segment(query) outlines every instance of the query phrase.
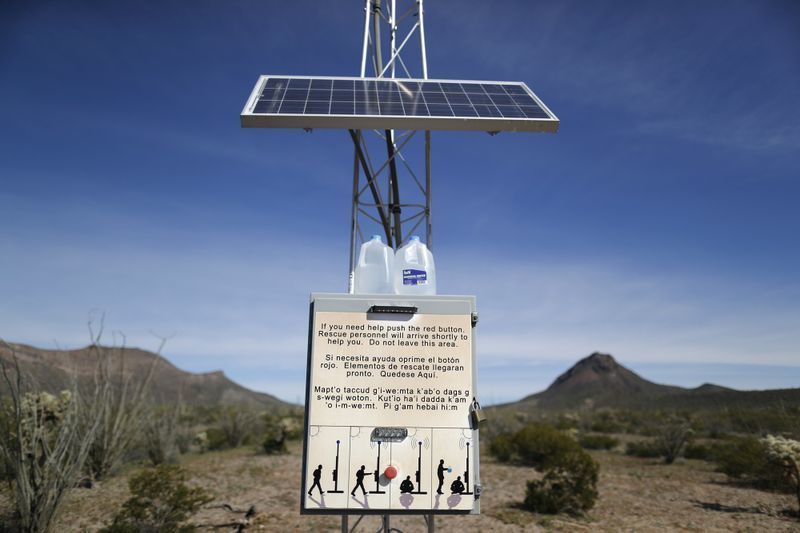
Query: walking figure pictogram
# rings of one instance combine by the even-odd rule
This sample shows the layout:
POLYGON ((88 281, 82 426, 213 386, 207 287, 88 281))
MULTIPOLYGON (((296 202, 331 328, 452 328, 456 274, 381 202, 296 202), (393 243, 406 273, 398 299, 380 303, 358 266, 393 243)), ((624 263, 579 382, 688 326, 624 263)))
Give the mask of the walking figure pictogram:
POLYGON ((352 496, 355 497, 355 490, 360 487, 364 496, 367 492, 364 487, 363 482, 365 475, 365 465, 361 465, 360 469, 356 473, 356 484, 351 493, 352 496))
POLYGON ((314 482, 311 487, 308 491, 309 496, 311 496, 314 488, 317 487, 319 490, 320 494, 325 494, 321 487, 320 483, 322 470, 322 465, 318 465, 317 469, 313 470, 313 476, 314 482))

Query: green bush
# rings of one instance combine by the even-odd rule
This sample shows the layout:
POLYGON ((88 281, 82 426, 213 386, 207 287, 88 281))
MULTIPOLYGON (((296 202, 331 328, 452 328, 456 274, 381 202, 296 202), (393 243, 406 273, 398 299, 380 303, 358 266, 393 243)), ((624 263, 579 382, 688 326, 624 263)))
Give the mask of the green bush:
POLYGON ((265 453, 270 454, 279 454, 288 453, 288 449, 286 443, 293 431, 294 427, 294 419, 287 417, 280 418, 276 416, 265 415, 263 418, 264 422, 264 433, 262 443, 262 447, 265 453))
POLYGON ((680 456, 684 448, 691 438, 693 434, 690 424, 686 422, 672 422, 661 427, 657 433, 655 445, 661 455, 667 464, 672 464, 676 458, 680 456))
POLYGON ((713 461, 715 456, 715 451, 713 447, 709 445, 700 443, 689 443, 684 449, 683 456, 688 459, 694 459, 708 461, 713 461))
POLYGON ((503 433, 496 436, 491 442, 489 448, 490 453, 498 460, 502 462, 510 462, 515 452, 514 434, 503 433))
POLYGON ((715 461, 717 465, 717 470, 724 473, 734 479, 762 488, 785 490, 789 488, 784 479, 782 469, 777 465, 769 460, 766 447, 763 441, 753 436, 735 438, 720 446, 715 453, 715 461))
POLYGON ((514 435, 514 456, 518 462, 528 465, 541 470, 550 468, 564 463, 568 454, 580 449, 578 443, 570 436, 548 425, 535 423, 525 426, 514 435))
POLYGON ((576 415, 569 413, 563 413, 558 415, 558 416, 554 423, 554 427, 560 430, 564 430, 577 429, 580 424, 580 418, 576 415))
POLYGON ((288 454, 288 449, 286 445, 285 438, 276 434, 272 436, 268 434, 262 442, 262 447, 264 452, 269 455, 288 454))
MULTIPOLYGON (((6 462, 0 459, 0 484, 5 484, 7 483, 10 487, 13 480, 13 475, 11 470, 6 463, 6 462)), ((2 531, 2 528, 0 528, 0 531, 2 531)))
POLYGON ((304 433, 304 423, 302 415, 288 415, 281 418, 279 423, 281 424, 287 440, 297 440, 301 439, 304 433))
POLYGON ((665 425, 655 431, 656 437, 652 440, 644 440, 629 442, 626 447, 626 455, 644 458, 654 458, 663 457, 667 464, 671 464, 681 454, 688 443, 692 435, 692 431, 687 423, 674 423, 665 425))
MULTIPOLYGON (((9 459, 3 452, 2 444, 0 444, 0 484, 8 484, 9 490, 13 490, 12 484, 14 479, 13 468, 9 463, 9 459)), ((0 429, 12 428, 14 423, 11 419, 12 407, 6 403, 6 399, 0 397, 0 429)), ((4 531, 2 522, 0 522, 0 531, 4 531)))
POLYGON ((608 435, 584 434, 579 437, 578 441, 581 447, 585 449, 600 450, 610 450, 618 446, 620 441, 617 439, 608 435))
POLYGON ((210 427, 205 431, 206 435, 207 450, 222 450, 229 447, 227 438, 225 432, 221 429, 217 427, 210 427))
POLYGON ((728 414, 732 431, 747 434, 763 434, 768 433, 794 435, 800 437, 800 409, 793 407, 787 408, 776 405, 770 408, 758 408, 750 409, 740 408, 731 410, 728 414))
POLYGON ((567 513, 575 515, 583 513, 593 507, 598 496, 597 486, 599 466, 588 453, 578 448, 562 456, 560 464, 554 466, 544 474, 543 480, 528 481, 524 506, 535 512, 550 514, 567 513))
POLYGON ((178 424, 180 411, 180 406, 175 407, 155 407, 147 413, 147 418, 143 425, 141 437, 141 445, 152 465, 167 464, 173 464, 177 462, 179 451, 177 444, 177 437, 179 430, 178 424))
POLYGON ((512 434, 525 424, 524 423, 518 413, 509 408, 491 408, 488 421, 481 429, 481 438, 483 442, 490 443, 499 435, 504 434, 512 434))
POLYGON ((653 441, 641 440, 639 441, 632 441, 627 444, 625 454, 631 456, 645 458, 656 458, 661 456, 661 452, 656 444, 653 441))
POLYGON ((644 428, 647 426, 648 417, 641 412, 637 411, 623 410, 615 411, 615 420, 618 424, 604 427, 602 432, 613 433, 626 433, 635 434, 642 433, 644 428))
POLYGON ((581 449, 576 440, 569 435, 549 425, 540 423, 531 423, 514 433, 506 433, 495 436, 490 445, 490 452, 499 460, 505 462, 512 462, 527 465, 541 470, 563 463, 563 459, 567 454, 581 449))
POLYGON ((531 423, 514 433, 500 434, 493 439, 490 445, 490 451, 498 460, 529 465, 545 473, 543 479, 529 482, 524 503, 526 507, 537 512, 554 514, 564 512, 578 514, 592 508, 597 497, 598 465, 587 452, 583 450, 575 439, 551 426, 539 423, 531 423))
POLYGON ((186 472, 175 466, 160 465, 154 468, 145 469, 130 479, 129 486, 132 496, 123 505, 121 510, 114 518, 112 523, 100 531, 104 533, 187 533, 195 530, 195 526, 186 522, 200 507, 212 500, 203 489, 186 486, 186 472))
POLYGON ((217 417, 217 427, 224 433, 228 448, 236 448, 241 446, 252 437, 253 429, 257 422, 255 414, 250 409, 234 406, 224 406, 219 411, 217 417))
POLYGON ((740 479, 755 475, 763 471, 768 462, 766 456, 765 448, 758 438, 751 436, 734 439, 722 446, 716 458, 717 469, 730 477, 740 479))
POLYGON ((729 444, 728 442, 718 440, 714 440, 707 443, 697 443, 691 442, 684 448, 683 456, 689 459, 697 459, 715 463, 720 455, 729 444))
POLYGON ((596 414, 595 418, 590 423, 590 430, 599 433, 617 433, 623 430, 623 426, 616 418, 615 414, 607 411, 603 411, 596 414))

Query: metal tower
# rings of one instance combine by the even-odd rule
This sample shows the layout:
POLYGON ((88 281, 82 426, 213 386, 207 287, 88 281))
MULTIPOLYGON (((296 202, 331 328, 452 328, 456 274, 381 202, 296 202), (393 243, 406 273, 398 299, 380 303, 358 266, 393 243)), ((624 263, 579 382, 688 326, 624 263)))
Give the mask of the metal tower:
MULTIPOLYGON (((350 255, 348 292, 352 293, 354 286, 354 271, 360 245, 372 234, 382 234, 390 248, 398 249, 412 234, 424 232, 428 248, 432 246, 431 198, 430 131, 354 130, 349 132, 355 148, 351 217, 350 255)), ((424 23, 424 0, 365 0, 363 42, 359 76, 394 79, 407 78, 428 79, 424 23), (415 48, 416 43, 417 60, 406 62, 402 54, 415 48)))
MULTIPOLYGON (((352 130, 348 131, 354 144, 354 168, 352 196, 348 293, 354 293, 354 273, 360 245, 372 234, 382 234, 388 245, 396 250, 423 225, 427 246, 432 249, 430 131, 425 129, 422 140, 418 138, 419 130, 408 130, 398 133, 394 130, 352 130)), ((368 77, 368 64, 373 78, 428 78, 424 22, 424 0, 400 0, 403 11, 398 11, 398 0, 365 0, 363 42, 360 67, 360 77, 368 77), (416 32, 418 42, 419 61, 410 64, 422 70, 413 75, 401 54, 416 32), (388 57, 385 62, 381 28, 388 32, 388 57)), ((381 531, 391 533, 389 514, 382 516, 381 531)), ((435 530, 433 514, 424 516, 429 533, 435 530)), ((342 533, 350 533, 348 515, 342 515, 342 533)), ((354 529, 363 516, 354 523, 354 529)))

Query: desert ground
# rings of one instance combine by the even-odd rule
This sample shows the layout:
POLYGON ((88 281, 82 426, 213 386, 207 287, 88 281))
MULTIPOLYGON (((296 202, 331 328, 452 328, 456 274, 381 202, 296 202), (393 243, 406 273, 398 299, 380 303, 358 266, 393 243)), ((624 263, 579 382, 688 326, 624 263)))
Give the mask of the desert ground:
MULTIPOLYGON (((526 481, 538 476, 533 469, 502 464, 486 457, 481 461, 481 473, 485 491, 481 497, 481 516, 440 516, 436 518, 436 530, 441 532, 528 531, 800 531, 800 520, 788 512, 796 503, 790 495, 770 493, 729 483, 725 475, 714 472, 713 465, 701 461, 681 460, 670 466, 654 460, 634 458, 613 452, 591 452, 601 465, 599 489, 600 497, 595 507, 584 517, 538 515, 521 509, 518 503, 523 499, 526 481)), ((248 526, 248 531, 340 531, 340 518, 336 516, 303 516, 299 511, 301 444, 293 441, 288 455, 268 456, 246 447, 226 451, 182 456, 181 464, 190 474, 191 482, 209 491, 216 498, 193 518, 202 530, 243 520, 244 512, 254 505, 257 513, 248 526), (226 503, 238 512, 231 512, 223 508, 226 503)), ((122 473, 89 489, 75 489, 68 497, 55 531, 95 531, 105 524, 128 495, 127 478, 139 468, 132 464, 122 473)), ((426 531, 422 516, 392 517, 391 526, 405 532, 426 531)), ((376 531, 379 524, 379 517, 370 516, 363 519, 356 531, 376 531)), ((3 498, 0 505, 8 506, 8 498, 3 498)))

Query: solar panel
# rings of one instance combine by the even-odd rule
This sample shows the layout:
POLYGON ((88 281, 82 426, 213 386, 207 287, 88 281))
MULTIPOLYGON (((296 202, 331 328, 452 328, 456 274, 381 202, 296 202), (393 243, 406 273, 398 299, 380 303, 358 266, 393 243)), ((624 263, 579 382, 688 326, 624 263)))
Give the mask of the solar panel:
POLYGON ((359 78, 282 76, 260 76, 241 114, 242 127, 381 129, 508 131, 556 132, 560 121, 523 82, 359 78))

